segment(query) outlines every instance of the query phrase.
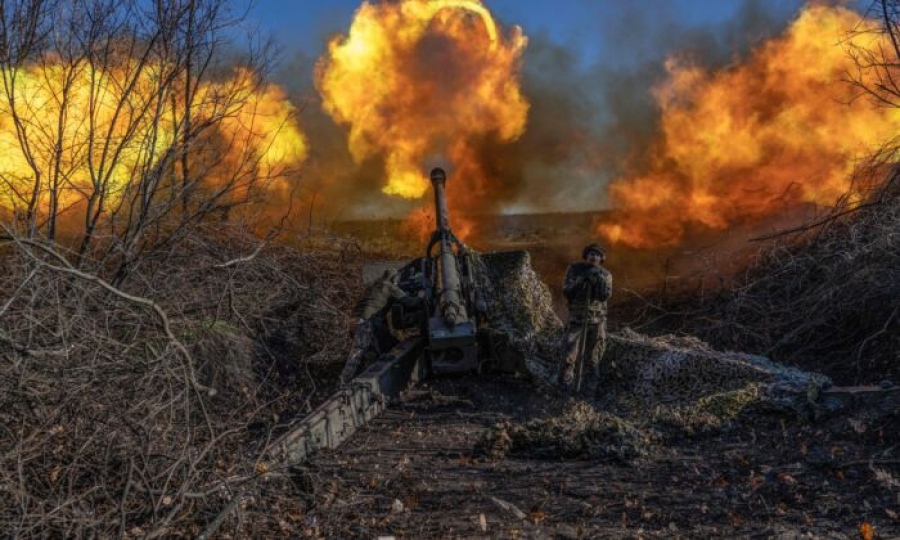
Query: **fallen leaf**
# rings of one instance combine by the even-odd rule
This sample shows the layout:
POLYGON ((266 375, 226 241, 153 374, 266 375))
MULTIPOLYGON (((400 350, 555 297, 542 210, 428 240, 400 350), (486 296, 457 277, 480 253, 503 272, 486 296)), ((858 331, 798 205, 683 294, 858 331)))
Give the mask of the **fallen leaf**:
POLYGON ((403 498, 403 502, 406 508, 411 509, 417 508, 419 503, 419 498, 417 493, 413 492, 408 494, 403 498))
POLYGON ((480 513, 478 519, 478 525, 481 532, 486 532, 487 530, 487 522, 486 517, 484 513, 480 513))
POLYGON ((759 475, 751 474, 751 475, 748 481, 752 490, 757 489, 764 481, 764 477, 759 475))
POLYGON ((795 478, 791 475, 787 473, 781 473, 777 476, 779 480, 784 483, 791 486, 797 483, 795 478))
POLYGON ((258 474, 265 474, 269 471, 268 464, 265 462, 258 462, 256 465, 255 469, 258 474))
POLYGON ((864 521, 859 527, 859 533, 862 540, 873 540, 874 536, 874 527, 869 523, 864 521))

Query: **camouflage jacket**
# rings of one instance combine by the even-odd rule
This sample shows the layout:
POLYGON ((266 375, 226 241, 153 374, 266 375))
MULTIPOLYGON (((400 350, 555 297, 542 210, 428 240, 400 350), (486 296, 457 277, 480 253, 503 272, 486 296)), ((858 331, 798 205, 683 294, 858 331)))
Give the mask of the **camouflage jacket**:
POLYGON ((588 263, 578 262, 570 265, 567 270, 563 288, 563 292, 568 304, 570 322, 581 323, 587 303, 588 317, 591 323, 599 323, 606 319, 606 302, 612 294, 612 275, 608 270, 602 267, 594 267, 588 263), (590 298, 587 297, 590 291, 590 298))
POLYGON ((353 316, 362 319, 369 319, 378 313, 387 306, 391 299, 396 299, 405 297, 406 293, 390 280, 380 278, 371 284, 366 290, 362 298, 356 305, 353 310, 353 316))

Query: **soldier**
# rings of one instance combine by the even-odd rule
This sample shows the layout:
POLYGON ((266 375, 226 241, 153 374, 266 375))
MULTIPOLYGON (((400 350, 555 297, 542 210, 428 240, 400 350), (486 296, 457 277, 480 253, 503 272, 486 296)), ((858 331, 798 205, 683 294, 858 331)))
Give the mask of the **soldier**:
POLYGON ((572 263, 567 270, 563 290, 568 306, 569 320, 563 340, 563 358, 564 362, 560 375, 560 383, 564 390, 571 394, 576 394, 585 399, 595 399, 600 376, 600 361, 606 345, 606 323, 607 309, 606 302, 610 297, 612 289, 612 277, 610 272, 601 265, 605 260, 605 253, 602 247, 594 243, 585 247, 582 252, 583 262, 572 263), (583 379, 580 383, 576 379, 579 370, 583 379))
POLYGON ((387 268, 381 276, 368 286, 362 298, 355 306, 353 312, 356 328, 355 327, 353 348, 340 377, 341 384, 346 384, 355 376, 360 365, 363 356, 370 347, 379 352, 379 342, 376 331, 384 330, 378 323, 384 316, 391 301, 397 299, 405 297, 406 293, 395 283, 397 272, 387 268))

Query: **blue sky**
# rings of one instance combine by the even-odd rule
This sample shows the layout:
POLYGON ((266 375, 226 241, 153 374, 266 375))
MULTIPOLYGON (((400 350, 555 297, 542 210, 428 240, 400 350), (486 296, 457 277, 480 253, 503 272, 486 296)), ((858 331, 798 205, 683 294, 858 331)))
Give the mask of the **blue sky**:
MULTIPOLYGON (((635 35, 669 26, 689 29, 715 26, 734 18, 749 6, 756 5, 780 18, 789 19, 803 4, 803 0, 645 0, 639 3, 632 0, 484 0, 485 4, 502 24, 519 24, 529 36, 543 35, 555 43, 577 51, 585 63, 599 60, 620 61, 629 52, 617 46, 616 34, 633 28, 635 35), (642 21, 638 26, 633 23, 638 19, 642 21)), ((275 37, 283 53, 288 56, 297 49, 317 57, 329 36, 346 31, 361 0, 259 0, 250 15, 250 20, 275 37)))

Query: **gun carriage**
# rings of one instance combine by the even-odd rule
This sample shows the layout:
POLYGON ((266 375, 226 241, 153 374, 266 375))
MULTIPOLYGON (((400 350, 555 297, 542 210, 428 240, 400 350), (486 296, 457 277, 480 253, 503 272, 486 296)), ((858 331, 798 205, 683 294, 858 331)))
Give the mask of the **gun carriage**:
MULTIPOLYGON (((378 275, 388 265, 397 271, 397 284, 408 296, 393 304, 376 324, 376 337, 385 353, 346 386, 329 398, 273 445, 274 458, 290 463, 303 461, 311 454, 323 448, 335 448, 386 408, 388 401, 419 381, 429 377, 467 373, 481 374, 487 371, 521 371, 524 363, 506 350, 503 332, 489 326, 488 304, 476 278, 478 261, 470 249, 453 234, 450 224, 446 193, 447 175, 443 169, 435 168, 429 174, 434 193, 436 224, 423 256, 404 263, 375 263, 364 268, 364 276, 378 275), (395 334, 408 337, 397 340, 395 334)), ((492 258, 509 254, 496 253, 480 257, 480 264, 489 264, 492 258)))

